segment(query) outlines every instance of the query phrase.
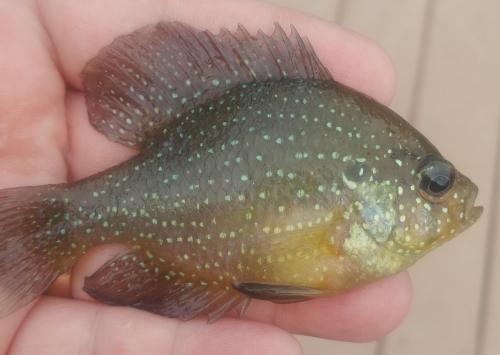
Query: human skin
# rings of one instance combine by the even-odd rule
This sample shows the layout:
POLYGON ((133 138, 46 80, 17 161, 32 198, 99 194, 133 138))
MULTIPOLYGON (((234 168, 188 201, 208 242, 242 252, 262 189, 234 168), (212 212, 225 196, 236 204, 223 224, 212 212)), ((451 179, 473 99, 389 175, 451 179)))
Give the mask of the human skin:
MULTIPOLYGON (((215 31, 221 27, 235 28, 239 22, 251 32, 261 29, 269 33, 277 21, 285 28, 292 24, 311 41, 320 58, 336 79, 387 104, 391 99, 394 88, 394 72, 386 55, 373 43, 342 28, 296 12, 252 1, 218 0, 128 0, 46 1, 23 0, 0 3, 0 188, 74 181, 102 170, 134 155, 134 151, 108 140, 89 125, 79 75, 85 63, 114 38, 145 25, 163 21, 176 20, 215 31)), ((176 354, 301 354, 300 347, 291 333, 295 333, 348 341, 367 341, 379 338, 396 327, 408 311, 411 295, 410 280, 405 272, 339 296, 317 299, 301 303, 280 305, 254 300, 242 319, 227 317, 209 325, 203 319, 186 322, 166 318, 130 308, 112 307, 96 303, 82 290, 83 280, 107 260, 123 250, 123 246, 114 245, 94 248, 78 263, 71 275, 62 276, 51 288, 46 296, 0 320, 0 353, 19 354, 176 354)))

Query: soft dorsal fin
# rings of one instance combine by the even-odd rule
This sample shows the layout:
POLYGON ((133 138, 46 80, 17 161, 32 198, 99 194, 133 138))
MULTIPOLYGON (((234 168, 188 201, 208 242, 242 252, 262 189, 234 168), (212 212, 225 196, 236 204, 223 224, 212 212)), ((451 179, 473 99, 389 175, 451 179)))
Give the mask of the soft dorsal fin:
POLYGON ((142 28, 130 34, 119 37, 101 50, 97 56, 89 61, 82 72, 83 85, 91 124, 111 140, 137 148, 144 146, 149 134, 163 128, 176 116, 222 94, 230 88, 240 84, 268 80, 293 79, 305 79, 328 80, 332 79, 327 69, 321 64, 308 40, 300 36, 292 25, 291 35, 287 35, 279 24, 275 25, 274 33, 269 36, 260 31, 253 37, 241 24, 234 33, 224 28, 217 34, 199 30, 179 22, 168 22, 142 28))

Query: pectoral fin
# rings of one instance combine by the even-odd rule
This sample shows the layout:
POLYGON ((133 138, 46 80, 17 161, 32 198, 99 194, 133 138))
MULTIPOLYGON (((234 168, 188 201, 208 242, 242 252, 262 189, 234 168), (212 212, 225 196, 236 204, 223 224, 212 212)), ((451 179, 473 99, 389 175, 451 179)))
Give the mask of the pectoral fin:
POLYGON ((95 299, 101 302, 114 305, 130 306, 174 318, 186 320, 191 319, 199 315, 207 315, 210 321, 214 321, 233 308, 244 303, 247 297, 232 289, 206 282, 183 273, 168 269, 165 261, 149 252, 133 251, 110 260, 84 281, 84 290, 95 299))
POLYGON ((325 294, 325 292, 321 290, 312 288, 290 285, 273 284, 269 284, 257 282, 242 282, 233 284, 234 288, 244 294, 252 298, 267 300, 277 303, 290 303, 304 301, 312 298, 321 296, 325 294))

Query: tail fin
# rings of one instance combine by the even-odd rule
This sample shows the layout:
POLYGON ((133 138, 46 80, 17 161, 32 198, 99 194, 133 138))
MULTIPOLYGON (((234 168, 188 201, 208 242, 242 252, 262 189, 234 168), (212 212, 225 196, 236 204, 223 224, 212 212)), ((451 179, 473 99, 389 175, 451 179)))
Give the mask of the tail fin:
POLYGON ((64 203, 60 197, 62 188, 54 185, 36 187, 28 187, 0 190, 0 318, 33 301, 37 296, 41 295, 60 274, 66 271, 69 257, 65 255, 69 247, 66 223, 64 216, 64 203))

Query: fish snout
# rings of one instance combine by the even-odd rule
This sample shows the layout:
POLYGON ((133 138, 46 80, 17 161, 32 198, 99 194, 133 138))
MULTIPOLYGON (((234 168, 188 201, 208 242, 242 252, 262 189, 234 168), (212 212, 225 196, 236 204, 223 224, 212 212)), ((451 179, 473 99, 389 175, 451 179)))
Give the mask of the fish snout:
POLYGON ((477 221, 481 216, 484 209, 482 206, 475 206, 476 199, 478 194, 478 189, 477 185, 470 181, 469 180, 470 186, 470 191, 465 201, 464 208, 464 227, 468 227, 477 221))

